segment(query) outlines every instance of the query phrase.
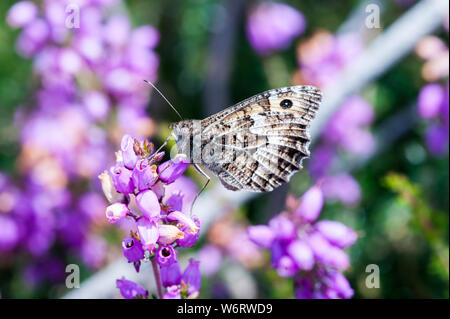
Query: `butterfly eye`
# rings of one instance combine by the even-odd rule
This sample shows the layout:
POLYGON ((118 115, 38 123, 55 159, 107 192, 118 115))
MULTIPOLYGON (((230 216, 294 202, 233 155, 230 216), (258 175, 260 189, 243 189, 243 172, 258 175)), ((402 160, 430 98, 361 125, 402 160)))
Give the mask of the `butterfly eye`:
POLYGON ((283 108, 288 108, 292 107, 293 104, 291 100, 287 99, 285 99, 280 102, 280 106, 283 108))

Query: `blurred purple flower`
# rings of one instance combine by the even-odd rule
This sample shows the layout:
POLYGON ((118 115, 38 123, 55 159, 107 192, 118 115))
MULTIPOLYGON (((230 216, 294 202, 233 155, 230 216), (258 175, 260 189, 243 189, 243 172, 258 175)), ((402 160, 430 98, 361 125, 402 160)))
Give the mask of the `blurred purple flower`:
POLYGON ((38 11, 36 4, 30 1, 19 1, 12 6, 9 10, 7 16, 7 23, 12 27, 17 28, 24 27, 31 22, 37 17, 38 11))
POLYGON ((178 285, 174 285, 166 288, 166 293, 163 295, 163 299, 181 299, 180 289, 178 285))
POLYGON ((19 228, 16 223, 14 219, 13 219, 8 216, 4 216, 0 214, 0 251, 8 251, 13 250, 19 239, 19 228))
POLYGON ((301 12, 288 5, 274 2, 265 2, 257 5, 249 14, 246 29, 247 36, 252 47, 261 55, 266 55, 274 51, 287 49, 293 39, 304 32, 306 24, 304 17, 301 12))
POLYGON ((285 212, 276 216, 269 222, 269 227, 262 225, 248 227, 248 237, 259 245, 271 251, 272 267, 276 269, 280 277, 295 277, 296 298, 348 298, 352 296, 345 287, 341 277, 336 277, 335 272, 349 268, 349 256, 342 250, 353 244, 357 238, 356 232, 339 222, 325 220, 314 223, 319 216, 323 203, 323 194, 320 186, 315 185, 306 192, 298 202, 288 198, 287 206, 289 211, 285 212), (335 277, 329 277, 335 281, 334 285, 324 278, 327 273, 333 273, 335 277))
POLYGON ((446 88, 442 87, 441 85, 434 83, 425 85, 420 91, 418 99, 418 110, 420 115, 424 118, 433 121, 426 130, 425 139, 427 146, 431 153, 436 156, 442 156, 448 151, 449 131, 449 84, 447 83, 446 88))
POLYGON ((142 299, 147 297, 148 295, 148 291, 138 284, 134 282, 127 280, 123 277, 120 279, 116 280, 116 286, 120 291, 121 295, 126 299, 142 299))
POLYGON ((297 216, 307 223, 310 222, 315 221, 319 216, 323 206, 324 198, 322 190, 318 185, 314 185, 316 186, 311 187, 308 191, 304 193, 300 200, 300 204, 296 210, 295 213, 297 216))
POLYGON ((338 200, 345 204, 349 205, 353 205, 359 202, 361 195, 361 191, 360 186, 356 180, 350 175, 346 173, 336 175, 332 176, 328 176, 322 179, 322 186, 321 186, 326 198, 338 200))
POLYGON ((419 114, 424 118, 433 118, 441 114, 441 108, 443 108, 443 103, 446 103, 445 98, 445 91, 443 87, 438 84, 434 83, 432 84, 428 84, 423 87, 420 91, 418 99, 418 106, 419 114))
POLYGON ((200 263, 200 267, 201 273, 207 276, 212 276, 217 273, 220 268, 222 261, 222 254, 220 249, 216 246, 211 244, 207 244, 200 249, 197 254, 200 263))
POLYGON ((365 155, 369 154, 374 150, 375 142, 371 134, 361 128, 364 126, 368 126, 374 119, 374 112, 372 106, 359 96, 354 96, 347 99, 339 109, 333 116, 329 122, 323 134, 323 138, 328 142, 340 146, 349 151, 358 155, 365 155))
POLYGON ((199 265, 199 262, 191 258, 188 265, 185 270, 182 276, 182 281, 183 279, 184 284, 188 286, 188 296, 195 294, 198 294, 200 289, 201 283, 201 277, 199 265))

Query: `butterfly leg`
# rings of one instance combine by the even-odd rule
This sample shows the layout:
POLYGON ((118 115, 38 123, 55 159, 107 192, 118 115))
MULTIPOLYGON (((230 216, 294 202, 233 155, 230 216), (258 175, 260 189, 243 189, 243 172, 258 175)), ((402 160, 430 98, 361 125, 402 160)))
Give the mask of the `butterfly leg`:
POLYGON ((194 205, 195 202, 199 196, 203 191, 209 183, 210 181, 210 176, 207 175, 198 165, 194 163, 193 166, 194 164, 195 169, 207 179, 206 183, 205 183, 201 189, 196 195, 193 201, 191 206, 191 210, 190 212, 192 215, 192 209, 194 205))

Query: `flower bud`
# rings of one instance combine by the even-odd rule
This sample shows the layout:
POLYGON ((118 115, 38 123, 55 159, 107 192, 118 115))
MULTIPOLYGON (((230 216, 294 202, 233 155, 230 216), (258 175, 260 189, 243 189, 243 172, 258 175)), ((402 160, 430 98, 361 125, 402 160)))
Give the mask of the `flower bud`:
POLYGON ((352 229, 337 221, 324 220, 317 222, 313 227, 320 232, 324 238, 328 240, 331 244, 336 246, 340 248, 345 248, 353 244, 357 239, 357 233, 352 229))
POLYGON ((150 189, 156 181, 158 176, 156 171, 157 171, 156 165, 150 166, 147 159, 141 159, 137 161, 137 162, 132 174, 133 183, 137 187, 139 191, 150 189))
POLYGON ((144 249, 152 252, 156 245, 155 245, 158 239, 159 233, 158 226, 156 222, 145 217, 140 217, 137 222, 137 226, 139 237, 144 249))
POLYGON ((106 210, 106 216, 107 220, 111 223, 114 223, 122 219, 129 213, 129 209, 128 208, 125 204, 121 203, 115 203, 110 205, 109 205, 106 210))
POLYGON ((300 204, 295 213, 299 217, 304 221, 308 223, 315 221, 319 216, 323 206, 324 201, 322 189, 317 185, 315 185, 305 192, 301 198, 300 204))
POLYGON ((134 186, 133 181, 131 177, 132 173, 133 172, 120 165, 118 165, 111 167, 112 180, 114 185, 114 186, 119 193, 125 194, 129 194, 134 192, 134 186))
POLYGON ((121 279, 116 280, 116 286, 120 291, 121 295, 126 299, 130 299, 145 298, 148 296, 148 291, 143 288, 143 287, 136 283, 125 279, 125 277, 121 277, 123 278, 121 279))
POLYGON ((192 218, 179 211, 175 211, 171 213, 167 215, 167 217, 169 221, 176 221, 180 224, 185 227, 187 231, 188 231, 192 234, 196 234, 197 233, 199 229, 192 218))
POLYGON ((264 247, 262 248, 270 249, 271 246, 275 237, 275 235, 271 228, 265 225, 258 225, 256 226, 249 226, 247 229, 247 233, 249 237, 249 239, 259 246, 264 247))
POLYGON ((119 193, 114 186, 111 176, 109 175, 107 171, 102 172, 98 177, 100 179, 103 192, 109 203, 119 202, 123 201, 125 197, 124 195, 119 193))
MULTIPOLYGON (((198 239, 200 233, 198 230, 196 233, 192 233, 192 232, 186 229, 187 227, 182 225, 181 229, 184 233, 184 237, 180 239, 177 240, 177 244, 181 247, 192 247, 198 239)), ((200 220, 195 216, 193 216, 193 220, 197 228, 200 228, 200 220)))
POLYGON ((313 253, 311 249, 308 244, 301 240, 294 240, 287 248, 287 252, 289 256, 293 259, 297 266, 301 270, 311 270, 313 267, 315 262, 313 253))
POLYGON ((157 197, 151 190, 145 190, 147 191, 140 192, 136 197, 136 203, 139 208, 142 212, 144 216, 150 219, 152 218, 159 217, 161 208, 157 197))
POLYGON ((186 155, 182 154, 177 154, 175 158, 172 160, 167 161, 161 164, 158 168, 159 178, 167 184, 174 182, 177 178, 181 176, 190 164, 190 163, 186 155))
POLYGON ((184 237, 184 233, 174 225, 166 225, 162 224, 164 225, 159 225, 159 237, 158 242, 162 244, 170 244, 174 242, 174 241, 178 239, 182 239, 184 237))
POLYGON ((138 157, 135 152, 134 149, 134 140, 131 136, 127 135, 124 135, 121 142, 122 159, 123 159, 124 166, 132 170, 135 166, 138 159, 138 157))

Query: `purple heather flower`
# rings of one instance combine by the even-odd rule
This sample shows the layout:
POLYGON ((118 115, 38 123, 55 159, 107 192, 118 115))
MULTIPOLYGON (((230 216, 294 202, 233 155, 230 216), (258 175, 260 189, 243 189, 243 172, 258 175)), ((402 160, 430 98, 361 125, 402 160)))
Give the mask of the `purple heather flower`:
POLYGON ((160 268, 160 272, 162 284, 165 287, 167 287, 175 285, 179 285, 182 277, 179 262, 175 262, 167 266, 163 267, 160 268))
POLYGON ((299 217, 304 221, 308 223, 316 220, 320 214, 323 206, 324 201, 323 194, 321 187, 317 185, 315 185, 305 192, 301 198, 300 204, 296 211, 295 210, 295 215, 299 217))
POLYGON ((253 9, 248 18, 246 30, 248 38, 253 48, 261 55, 265 55, 273 51, 286 49, 294 38, 302 33, 305 29, 305 20, 303 16, 299 11, 288 5, 272 2, 259 3, 254 9, 253 9))
POLYGON ((121 149, 123 162, 125 167, 131 170, 135 168, 138 157, 135 153, 134 150, 134 140, 131 136, 127 135, 124 135, 121 142, 121 149))
POLYGON ((144 250, 142 245, 140 241, 134 238, 126 236, 122 242, 122 250, 125 257, 127 258, 128 262, 134 263, 139 261, 144 258, 144 250))
POLYGON ((296 294, 297 298, 330 298, 336 296, 347 299, 350 295, 341 277, 334 277, 343 288, 338 294, 337 289, 329 290, 331 279, 326 282, 325 275, 337 270, 343 270, 349 267, 349 256, 342 250, 354 243, 357 238, 356 232, 340 223, 331 221, 322 221, 312 224, 319 216, 323 203, 323 198, 320 187, 316 185, 310 188, 299 201, 291 196, 287 199, 286 204, 288 211, 273 217, 268 226, 250 226, 247 231, 249 238, 259 245, 271 250, 271 264, 281 277, 294 277, 296 294), (307 210, 314 210, 313 215, 307 210))
POLYGON ((157 180, 158 176, 156 172, 156 166, 150 166, 147 158, 138 160, 134 169, 132 177, 135 185, 139 191, 146 190, 150 188, 154 185, 157 180))
POLYGON ((184 232, 177 227, 173 225, 169 225, 163 224, 159 226, 159 234, 158 243, 163 244, 171 244, 177 240, 183 239, 186 235, 184 232))
POLYGON ((315 229, 332 244, 340 248, 345 248, 353 244, 357 239, 357 233, 352 229, 337 221, 324 220, 316 223, 314 226, 315 229))
POLYGON ((328 176, 322 180, 322 189, 324 193, 325 197, 338 200, 348 205, 353 205, 357 203, 360 199, 361 195, 361 190, 359 185, 357 181, 350 175, 346 173, 342 173, 334 176, 328 176))
POLYGON ((186 214, 189 214, 191 209, 192 203, 198 191, 197 185, 188 177, 182 175, 172 183, 168 185, 166 185, 165 190, 165 196, 164 200, 166 201, 174 194, 178 194, 183 197, 182 204, 182 209, 176 209, 186 214))
POLYGON ((114 165, 116 166, 111 167, 110 171, 111 173, 114 186, 119 193, 125 194, 129 194, 134 192, 135 187, 132 178, 132 171, 119 164, 114 165))
POLYGON ((282 277, 290 277, 294 276, 297 272, 298 268, 295 261, 290 256, 284 255, 278 260, 278 262, 276 268, 279 276, 282 277))
POLYGON ((333 144, 337 144, 344 148, 348 151, 357 154, 366 155, 371 153, 375 147, 375 142, 373 136, 367 131, 362 128, 368 125, 374 120, 374 112, 372 106, 365 100, 358 96, 352 96, 346 100, 339 110, 334 114, 332 118, 328 123, 323 135, 326 141, 333 144))
POLYGON ((102 190, 106 198, 110 203, 120 202, 126 197, 122 194, 117 192, 111 177, 107 171, 105 171, 97 177, 101 180, 101 182, 102 190))
POLYGON ((419 114, 424 118, 432 118, 440 115, 442 103, 444 103, 445 95, 445 90, 441 85, 433 83, 434 84, 429 84, 423 87, 420 91, 418 99, 418 104, 419 114))
POLYGON ((285 242, 288 241, 292 240, 296 235, 296 231, 294 223, 288 218, 284 215, 280 214, 272 218, 269 222, 269 226, 274 233, 277 239, 285 242))
POLYGON ((136 46, 141 48, 150 49, 154 49, 158 43, 159 41, 159 33, 157 29, 151 26, 142 26, 133 30, 131 37, 132 46, 136 46))
POLYGON ((105 120, 108 115, 110 107, 110 103, 108 97, 103 92, 95 91, 89 91, 83 95, 83 105, 86 110, 89 114, 94 120, 105 120))
POLYGON ((222 253, 220 249, 216 246, 211 244, 207 244, 201 248, 198 252, 198 258, 200 263, 200 267, 201 273, 207 276, 211 276, 217 273, 220 268, 222 261, 222 253))
POLYGON ((7 23, 12 27, 17 28, 24 27, 36 18, 38 13, 38 9, 35 3, 28 1, 21 1, 14 4, 9 10, 7 16, 7 23))
POLYGON ((440 124, 434 124, 429 127, 426 132, 425 138, 427 146, 431 153, 437 156, 440 156, 444 154, 448 148, 449 133, 447 128, 440 124))
POLYGON ((165 201, 165 205, 166 205, 169 207, 170 211, 181 211, 183 206, 183 194, 180 193, 182 192, 175 192, 165 201))
POLYGON ((146 217, 150 219, 155 218, 159 218, 161 209, 158 199, 154 192, 150 190, 145 190, 147 191, 140 192, 136 197, 136 201, 137 205, 145 217, 146 217))
POLYGON ((292 259, 300 270, 310 270, 313 268, 315 261, 313 252, 309 246, 305 241, 297 239, 290 243, 287 248, 287 252, 292 259))
POLYGON ((26 26, 21 33, 18 38, 16 44, 17 49, 18 53, 25 57, 30 57, 37 53, 42 47, 47 40, 49 33, 49 29, 47 24, 44 20, 40 19, 36 19, 26 25, 26 26))
POLYGON ((106 253, 107 249, 107 244, 104 239, 98 236, 90 235, 83 241, 81 249, 81 255, 82 259, 87 266, 93 268, 99 268, 102 264, 105 258, 106 253))
POLYGON ((330 244, 324 236, 317 232, 308 235, 307 242, 313 252, 316 259, 325 265, 336 268, 340 269, 344 269, 348 268, 349 264, 349 259, 344 251, 330 244))
POLYGON ((328 286, 326 292, 327 298, 343 298, 347 299, 353 296, 354 292, 350 285, 348 281, 343 274, 337 271, 330 271, 326 276, 324 280, 328 286))
POLYGON ((130 24, 129 20, 126 16, 122 15, 114 15, 108 19, 107 23, 105 26, 104 33, 103 35, 106 42, 112 46, 119 48, 124 46, 127 42, 129 37, 130 29, 130 24))
POLYGON ((114 203, 110 205, 109 205, 106 210, 106 216, 107 220, 111 223, 114 223, 122 219, 129 213, 129 209, 128 208, 125 204, 121 203, 114 203))
MULTIPOLYGON (((181 247, 192 247, 198 239, 200 232, 199 230, 196 233, 192 233, 186 226, 182 226, 180 231, 184 232, 184 237, 177 240, 177 244, 181 247)), ((200 221, 196 216, 192 216, 195 226, 199 229, 201 225, 200 221)))
POLYGON ((158 200, 162 200, 163 196, 164 197, 166 190, 165 186, 164 185, 161 181, 159 181, 151 187, 151 189, 155 194, 157 196, 158 200))
POLYGON ((192 234, 196 234, 200 228, 196 225, 195 221, 188 216, 183 213, 178 211, 175 211, 168 214, 167 217, 169 221, 177 221, 180 225, 184 226, 186 230, 192 234))
POLYGON ((152 252, 154 248, 160 234, 158 226, 156 222, 145 217, 140 217, 137 222, 137 226, 139 237, 144 249, 152 252))
POLYGON ((180 289, 177 285, 173 285, 166 288, 166 291, 164 295, 163 294, 163 299, 181 299, 180 290, 180 289))
POLYGON ((201 284, 201 275, 199 266, 199 262, 191 258, 189 261, 189 265, 186 268, 182 276, 182 279, 185 284, 188 285, 188 295, 194 294, 199 292, 201 284))
POLYGON ((259 246, 264 248, 266 249, 270 249, 275 238, 275 235, 273 231, 269 226, 263 225, 259 225, 255 226, 249 226, 247 229, 247 233, 250 239, 259 246))
POLYGON ((295 294, 297 299, 313 299, 313 296, 314 286, 310 278, 304 277, 299 277, 297 278, 296 278, 294 283, 295 289, 295 294))
POLYGON ((177 254, 173 246, 169 245, 160 245, 157 250, 156 249, 155 256, 156 260, 160 267, 166 267, 176 262, 177 262, 177 254))
POLYGON ((165 162, 158 166, 158 170, 159 178, 167 184, 173 183, 177 178, 181 176, 190 164, 188 158, 183 154, 177 154, 174 159, 165 162))
POLYGON ((6 215, 0 214, 0 251, 8 251, 14 249, 16 244, 19 239, 19 228, 14 219, 6 215))
POLYGON ((121 277, 123 278, 121 279, 116 280, 116 286, 120 291, 121 295, 126 299, 130 299, 145 298, 148 296, 148 291, 143 288, 143 287, 136 283, 125 279, 125 277, 121 277))

